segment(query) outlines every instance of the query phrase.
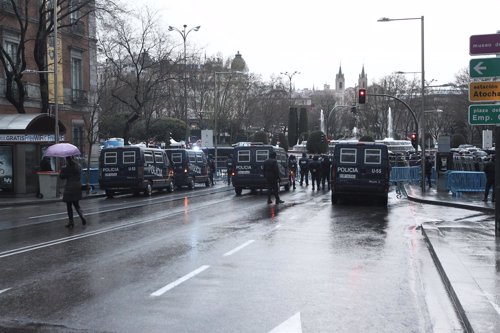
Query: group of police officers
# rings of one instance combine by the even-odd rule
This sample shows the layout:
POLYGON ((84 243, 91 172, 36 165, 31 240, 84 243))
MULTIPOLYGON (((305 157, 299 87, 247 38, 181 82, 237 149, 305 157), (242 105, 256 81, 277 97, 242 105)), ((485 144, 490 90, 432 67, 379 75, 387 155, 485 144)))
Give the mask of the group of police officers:
POLYGON ((312 190, 318 189, 318 192, 321 188, 324 190, 326 184, 326 189, 330 191, 330 176, 331 160, 329 156, 325 154, 321 155, 314 155, 307 156, 307 153, 302 153, 302 157, 298 161, 294 155, 290 155, 288 163, 289 165, 290 173, 292 173, 291 182, 294 190, 296 188, 295 181, 295 177, 298 167, 300 167, 300 186, 303 186, 304 182, 307 187, 309 184, 309 172, 311 176, 312 190))

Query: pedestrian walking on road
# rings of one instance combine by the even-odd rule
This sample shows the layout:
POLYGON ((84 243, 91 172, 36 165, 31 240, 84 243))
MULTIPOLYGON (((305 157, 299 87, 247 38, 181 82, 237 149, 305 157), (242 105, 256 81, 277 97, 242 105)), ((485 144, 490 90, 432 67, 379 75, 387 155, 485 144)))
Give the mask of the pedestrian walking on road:
POLYGON ((295 156, 294 155, 290 155, 288 160, 289 174, 290 172, 289 180, 292 185, 294 190, 296 189, 296 185, 295 183, 296 179, 297 167, 297 161, 295 156))
POLYGON ((69 228, 73 228, 74 224, 73 217, 73 211, 72 207, 74 206, 77 212, 81 219, 82 225, 86 225, 86 220, 82 212, 78 201, 82 199, 81 178, 81 169, 78 163, 71 156, 66 158, 66 166, 62 169, 59 177, 66 180, 66 182, 63 194, 63 201, 66 202, 67 208, 67 212, 69 220, 65 227, 69 228))
POLYGON ((233 171, 233 163, 232 154, 230 154, 227 159, 226 162, 227 177, 227 181, 228 187, 231 183, 231 179, 233 171))
POLYGON ((271 194, 274 194, 276 204, 283 203, 285 201, 280 200, 279 193, 279 188, 280 176, 278 163, 276 159, 276 152, 272 151, 269 154, 269 158, 264 161, 263 166, 263 173, 265 178, 266 178, 268 190, 268 199, 267 203, 270 204, 272 203, 271 194))
POLYGON ((209 175, 210 181, 212 186, 214 186, 214 175, 216 171, 215 161, 213 156, 210 153, 208 156, 209 175))
POLYGON ((324 154, 322 157, 321 164, 321 179, 322 189, 325 190, 325 182, 327 185, 327 190, 330 190, 330 186, 331 166, 331 161, 328 155, 324 154))
POLYGON ((495 155, 492 155, 491 159, 486 164, 484 167, 484 171, 486 175, 486 182, 483 201, 486 202, 488 199, 488 197, 490 189, 492 189, 492 202, 495 202, 495 155))
POLYGON ((315 155, 309 165, 309 170, 311 174, 312 190, 314 191, 316 185, 318 192, 320 189, 322 168, 321 163, 319 160, 319 156, 315 155))

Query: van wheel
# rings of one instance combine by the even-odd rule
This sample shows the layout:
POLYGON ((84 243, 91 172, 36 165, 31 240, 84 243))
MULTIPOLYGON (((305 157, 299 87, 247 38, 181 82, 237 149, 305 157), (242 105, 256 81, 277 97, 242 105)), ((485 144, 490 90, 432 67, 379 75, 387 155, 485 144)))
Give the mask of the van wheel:
POLYGON ((173 189, 173 185, 171 184, 169 185, 168 185, 166 189, 167 193, 172 193, 173 189))
POLYGON ((332 204, 337 204, 338 202, 338 197, 334 194, 332 192, 332 195, 331 200, 332 204))
POLYGON ((188 188, 191 190, 193 190, 195 186, 194 178, 193 180, 192 178, 188 180, 188 188))
POLYGON ((242 188, 235 187, 235 191, 236 195, 241 195, 242 193, 242 188))
POLYGON ((106 197, 109 198, 113 198, 114 192, 112 191, 106 190, 105 193, 106 197))
POLYGON ((207 179, 205 183, 206 188, 207 187, 210 187, 210 181, 207 179))
POLYGON ((287 193, 290 189, 290 184, 288 184, 284 186, 285 191, 287 191, 287 193))
POLYGON ((148 197, 152 195, 152 187, 151 183, 148 183, 145 188, 144 191, 144 196, 148 196, 148 197))

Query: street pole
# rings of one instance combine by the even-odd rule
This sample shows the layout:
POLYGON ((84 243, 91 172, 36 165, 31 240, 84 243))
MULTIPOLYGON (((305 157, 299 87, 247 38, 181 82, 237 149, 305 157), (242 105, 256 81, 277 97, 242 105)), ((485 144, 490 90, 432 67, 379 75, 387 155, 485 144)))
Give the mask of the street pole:
MULTIPOLYGON (((279 74, 287 76, 289 80, 289 112, 292 107, 292 80, 295 75, 300 73, 299 71, 295 71, 292 73, 290 73, 286 71, 287 72, 282 72, 279 74)), ((297 140, 297 144, 301 143, 300 142, 300 133, 298 133, 299 131, 299 121, 300 117, 299 116, 299 112, 297 112, 296 120, 296 124, 297 140)))
MULTIPOLYGON (((54 105, 55 127, 55 144, 59 143, 59 123, 58 100, 58 36, 57 38, 58 33, 57 12, 57 1, 53 1, 54 32, 54 68, 53 66, 54 72, 53 76, 54 82, 54 105)), ((57 162, 56 167, 57 169, 57 162)))
POLYGON ((182 31, 177 28, 170 26, 168 28, 169 31, 177 31, 181 36, 183 40, 184 60, 184 73, 183 77, 184 87, 184 109, 183 111, 185 119, 186 127, 186 142, 185 140, 186 148, 189 141, 189 120, 188 113, 187 82, 187 62, 186 45, 186 41, 188 36, 191 31, 198 31, 201 26, 197 26, 190 29, 186 32, 187 25, 184 23, 182 31))
POLYGON ((421 189, 422 193, 425 193, 425 138, 424 121, 425 99, 425 72, 424 49, 424 16, 420 16, 422 17, 404 18, 393 19, 385 17, 379 19, 378 22, 402 21, 403 20, 421 20, 421 83, 421 99, 422 119, 422 123, 420 127, 420 131, 421 132, 417 131, 418 135, 420 135, 421 147, 422 151, 421 162, 421 189))

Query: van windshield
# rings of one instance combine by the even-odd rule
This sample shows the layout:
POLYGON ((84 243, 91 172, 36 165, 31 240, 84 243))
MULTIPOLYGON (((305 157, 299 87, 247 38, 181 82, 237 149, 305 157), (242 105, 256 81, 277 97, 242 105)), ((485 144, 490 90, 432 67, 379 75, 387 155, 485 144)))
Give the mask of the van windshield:
POLYGON ((256 160, 257 162, 261 162, 265 161, 268 157, 269 151, 267 150, 257 150, 256 153, 256 160))
POLYGON ((171 158, 173 163, 182 163, 182 154, 180 153, 172 153, 171 158))

